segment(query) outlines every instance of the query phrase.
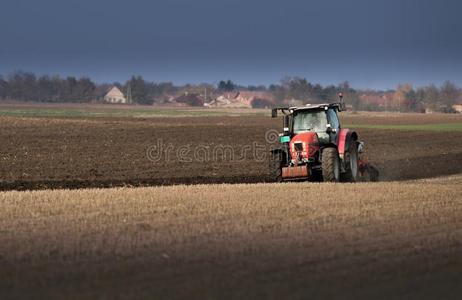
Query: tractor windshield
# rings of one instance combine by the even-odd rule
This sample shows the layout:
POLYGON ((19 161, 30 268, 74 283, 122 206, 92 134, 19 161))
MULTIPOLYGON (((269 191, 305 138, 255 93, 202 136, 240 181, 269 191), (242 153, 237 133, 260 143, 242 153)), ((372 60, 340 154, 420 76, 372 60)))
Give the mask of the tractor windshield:
POLYGON ((326 112, 323 110, 302 110, 295 113, 294 115, 293 124, 293 130, 296 135, 302 132, 310 131, 320 133, 326 133, 327 119, 326 112))

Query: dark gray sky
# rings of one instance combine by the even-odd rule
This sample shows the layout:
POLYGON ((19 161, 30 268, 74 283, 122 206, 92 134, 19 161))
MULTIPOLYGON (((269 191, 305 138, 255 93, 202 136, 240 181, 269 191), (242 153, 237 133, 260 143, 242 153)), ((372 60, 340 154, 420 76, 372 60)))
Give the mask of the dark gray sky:
POLYGON ((147 80, 183 83, 215 82, 221 79, 231 79, 242 84, 265 84, 277 82, 284 76, 302 76, 313 82, 325 84, 349 80, 354 87, 389 88, 402 81, 420 85, 432 82, 438 84, 448 79, 462 86, 462 1, 454 0, 284 0, 127 0, 2 0, 0 7, 0 74, 7 74, 16 70, 32 71, 41 74, 86 75, 100 82, 124 81, 133 74, 143 75, 147 80))

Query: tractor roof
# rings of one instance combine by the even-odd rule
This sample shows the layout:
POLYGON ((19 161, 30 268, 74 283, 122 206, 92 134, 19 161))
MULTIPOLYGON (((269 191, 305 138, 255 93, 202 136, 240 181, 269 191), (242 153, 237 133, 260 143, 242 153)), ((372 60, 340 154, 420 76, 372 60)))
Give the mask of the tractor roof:
POLYGON ((304 106, 296 107, 277 107, 272 109, 272 118, 277 117, 277 112, 278 110, 282 111, 285 115, 290 114, 296 111, 309 110, 326 110, 329 108, 336 108, 339 112, 345 110, 345 106, 344 103, 326 103, 322 104, 308 104, 304 106))
POLYGON ((306 104, 305 106, 297 107, 291 107, 288 109, 293 110, 313 110, 331 108, 339 108, 341 107, 340 103, 325 103, 321 104, 306 104))

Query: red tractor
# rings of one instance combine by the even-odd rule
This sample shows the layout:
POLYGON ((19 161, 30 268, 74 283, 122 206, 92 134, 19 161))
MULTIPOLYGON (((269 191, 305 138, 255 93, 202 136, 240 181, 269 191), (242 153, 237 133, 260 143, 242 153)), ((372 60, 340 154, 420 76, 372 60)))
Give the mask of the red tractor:
POLYGON ((277 117, 279 110, 283 115, 283 133, 279 135, 280 146, 271 150, 270 172, 272 177, 275 181, 296 180, 303 180, 333 182, 354 182, 367 179, 371 181, 377 181, 379 174, 378 170, 360 157, 363 147, 363 143, 359 141, 357 132, 342 128, 337 113, 346 110, 340 93, 340 103, 309 105, 301 107, 281 107, 272 109, 272 118, 277 117))

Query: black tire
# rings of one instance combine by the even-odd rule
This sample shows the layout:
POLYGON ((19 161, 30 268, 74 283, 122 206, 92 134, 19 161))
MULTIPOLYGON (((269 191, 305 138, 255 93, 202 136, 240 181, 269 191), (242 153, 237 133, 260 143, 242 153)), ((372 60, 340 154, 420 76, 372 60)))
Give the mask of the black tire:
POLYGON ((325 148, 322 152, 322 174, 324 182, 339 182, 340 178, 340 162, 338 152, 336 148, 325 148))
POLYGON ((379 173, 378 169, 372 166, 369 166, 369 177, 371 182, 378 182, 379 180, 379 173))
POLYGON ((270 175, 272 180, 276 182, 281 182, 282 180, 282 156, 281 152, 271 152, 270 163, 270 175))
POLYGON ((323 182, 322 170, 321 172, 321 170, 313 169, 312 168, 310 175, 310 181, 313 182, 323 182))
POLYGON ((357 142, 353 140, 350 142, 348 155, 347 153, 348 160, 345 166, 346 172, 342 174, 342 181, 347 182, 356 182, 358 179, 358 168, 359 170, 358 161, 358 149, 357 142))

